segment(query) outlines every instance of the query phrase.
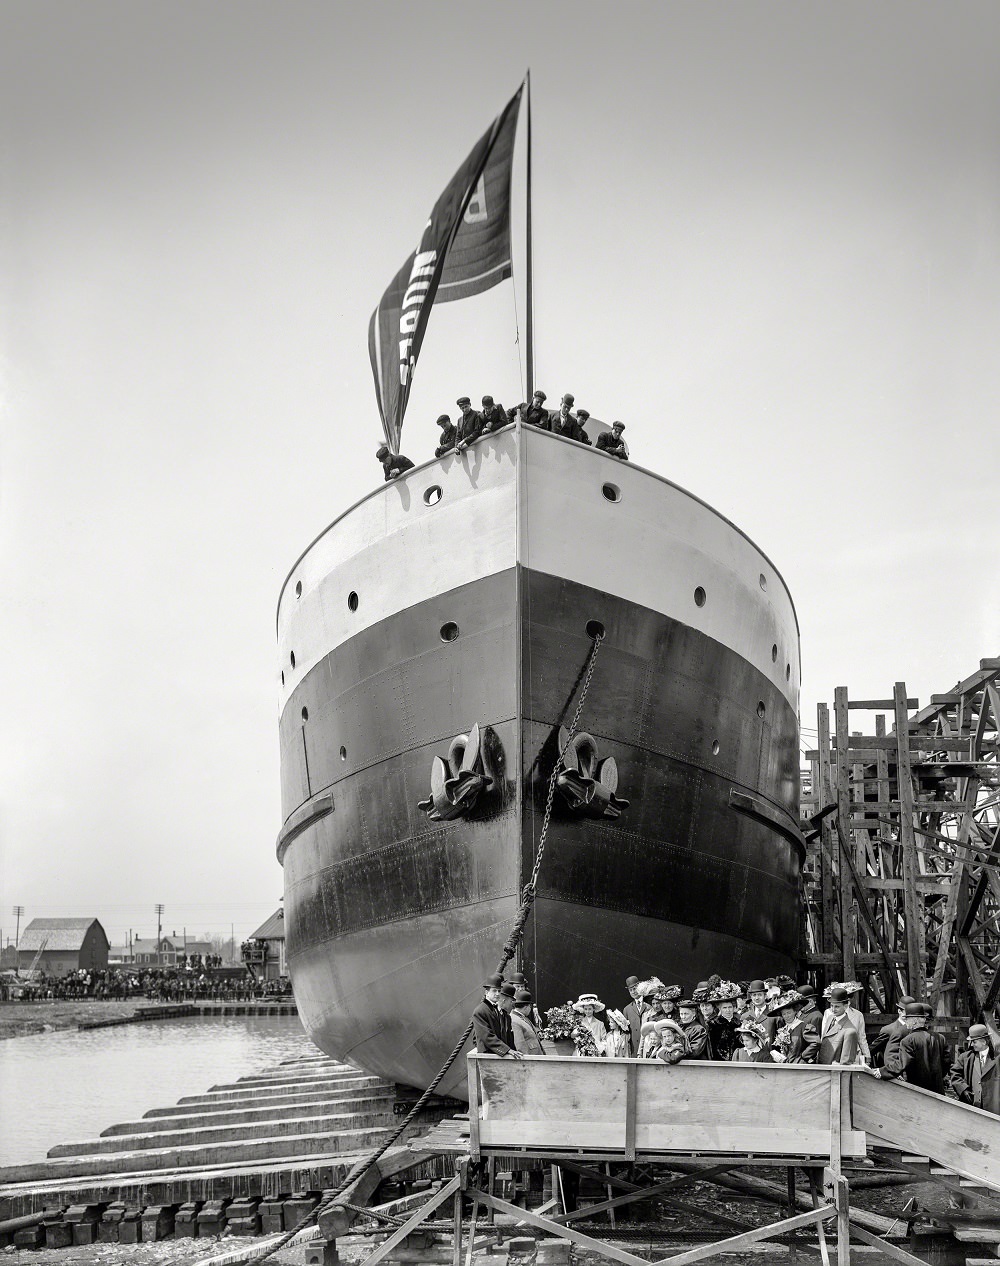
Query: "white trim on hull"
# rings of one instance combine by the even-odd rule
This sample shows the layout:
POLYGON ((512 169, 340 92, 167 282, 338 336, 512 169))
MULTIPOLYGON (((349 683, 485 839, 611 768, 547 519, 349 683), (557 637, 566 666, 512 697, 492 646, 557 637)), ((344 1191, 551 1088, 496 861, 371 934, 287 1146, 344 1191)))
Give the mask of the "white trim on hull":
POLYGON ((580 444, 526 426, 487 437, 462 454, 452 454, 419 467, 370 494, 330 526, 299 559, 283 587, 278 610, 279 660, 282 672, 281 709, 308 672, 334 648, 361 631, 426 599, 519 564, 597 588, 690 625, 743 657, 771 681, 797 713, 800 673, 797 620, 789 593, 772 563, 741 531, 699 499, 643 468, 619 462, 580 444), (621 491, 620 501, 609 501, 601 491, 606 483, 621 491), (439 487, 440 499, 428 505, 424 494, 439 487))

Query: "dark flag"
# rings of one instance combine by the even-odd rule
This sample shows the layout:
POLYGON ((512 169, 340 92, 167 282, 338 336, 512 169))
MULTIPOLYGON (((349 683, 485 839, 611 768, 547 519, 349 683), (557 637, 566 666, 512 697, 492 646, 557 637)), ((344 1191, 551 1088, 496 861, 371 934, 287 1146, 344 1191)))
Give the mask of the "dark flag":
POLYGON ((414 368, 434 301, 451 301, 482 293, 512 275, 510 235, 510 191, 513 150, 522 86, 471 152, 433 208, 419 245, 390 283, 369 323, 369 349, 378 403, 388 444, 397 450, 414 368))

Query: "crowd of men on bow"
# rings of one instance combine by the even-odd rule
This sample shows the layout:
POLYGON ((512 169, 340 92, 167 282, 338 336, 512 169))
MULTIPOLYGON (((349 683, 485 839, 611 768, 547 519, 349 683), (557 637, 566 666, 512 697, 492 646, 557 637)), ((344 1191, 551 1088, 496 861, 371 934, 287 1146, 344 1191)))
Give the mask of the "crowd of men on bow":
MULTIPOLYGON (((439 458, 451 452, 462 452, 481 437, 512 423, 519 417, 525 423, 588 446, 593 444, 585 428, 591 413, 581 407, 574 412, 575 398, 570 392, 563 396, 558 411, 545 408, 546 393, 537 389, 530 400, 506 411, 491 395, 483 395, 481 410, 474 409, 470 397, 462 396, 456 402, 460 412, 454 424, 449 414, 441 414, 436 421, 441 433, 435 456, 439 458)), ((599 433, 593 446, 598 450, 621 461, 629 460, 629 449, 623 438, 624 423, 615 420, 610 431, 599 433)), ((377 449, 376 456, 382 465, 386 482, 395 479, 414 466, 414 462, 402 454, 393 453, 385 443, 377 449)))
POLYGON ((0 980, 0 1002, 15 991, 21 1000, 63 1001, 72 1000, 122 1001, 142 997, 158 1002, 201 1001, 248 1001, 292 997, 289 980, 257 981, 250 974, 214 976, 211 970, 222 962, 219 956, 211 955, 212 962, 194 967, 168 968, 140 968, 78 969, 60 977, 37 974, 29 980, 0 980))
POLYGON ((850 1065, 864 1067, 883 1080, 898 1079, 1000 1114, 1000 1034, 979 1023, 969 1027, 966 1043, 954 1060, 945 1037, 931 1029, 932 1007, 907 996, 899 1000, 896 1019, 869 1042, 863 1013, 854 1004, 863 987, 857 982, 836 982, 823 992, 828 1006, 821 1011, 815 988, 783 976, 736 983, 713 976, 699 983, 687 999, 679 985, 665 985, 655 976, 642 980, 632 975, 624 982, 631 1000, 619 1010, 605 1006, 595 993, 584 993, 575 1001, 547 1010, 544 1024, 522 973, 505 980, 496 974, 483 983, 484 998, 472 1015, 478 1052, 512 1059, 556 1053, 553 1043, 571 1044, 574 1056, 655 1059, 674 1065, 684 1059, 760 1063, 850 1065))

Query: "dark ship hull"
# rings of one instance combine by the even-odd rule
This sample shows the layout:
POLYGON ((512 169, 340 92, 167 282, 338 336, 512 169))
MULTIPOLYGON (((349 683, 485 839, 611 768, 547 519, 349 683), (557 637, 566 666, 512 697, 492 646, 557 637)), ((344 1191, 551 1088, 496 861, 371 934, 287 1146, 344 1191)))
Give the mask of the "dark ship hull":
MULTIPOLYGON (((394 1080, 427 1085, 463 1029, 512 925, 537 846, 560 727, 573 718, 595 621, 606 631, 580 722, 603 758, 614 757, 625 808, 618 817, 576 808, 557 793, 538 889, 519 958, 543 1009, 588 989, 621 1007, 626 975, 652 974, 689 987, 715 970, 732 980, 793 969, 799 948, 798 635, 792 603, 774 567, 733 525, 675 485, 577 444, 527 427, 505 431, 382 487, 332 525, 299 560, 284 587, 277 614, 284 676, 281 723, 286 949, 301 1016, 318 1046, 394 1080), (432 762, 476 725, 483 737, 483 768, 492 778, 469 809, 445 821, 427 816, 432 762)), ((461 1094, 465 1075, 461 1060, 441 1089, 461 1094)))

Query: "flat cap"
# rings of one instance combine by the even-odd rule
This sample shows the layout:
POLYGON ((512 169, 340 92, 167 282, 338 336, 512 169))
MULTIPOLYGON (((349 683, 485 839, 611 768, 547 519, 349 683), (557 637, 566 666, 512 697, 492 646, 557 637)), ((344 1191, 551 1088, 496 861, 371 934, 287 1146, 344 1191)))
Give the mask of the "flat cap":
POLYGON ((467 396, 463 396, 458 398, 456 402, 459 407, 463 407, 467 405, 471 405, 471 399, 467 396))
POLYGON ((493 406, 494 402, 492 395, 484 395, 481 402, 485 406, 493 406))
POLYGON ((584 420, 589 419, 590 415, 589 411, 582 409, 578 409, 577 414, 578 418, 584 420))
POLYGON ((567 392, 562 398, 562 403, 565 403, 571 405, 575 402, 575 398, 573 394, 567 392))
POLYGON ((441 414, 437 419, 437 425, 442 426, 448 424, 450 424, 451 420, 449 414, 441 414))
POLYGON ((623 431, 625 428, 625 424, 622 422, 617 420, 613 422, 612 427, 613 430, 617 429, 623 431))
POLYGON ((544 402, 547 398, 546 393, 539 389, 533 392, 532 399, 537 398, 544 402))
POLYGON ((390 451, 387 445, 384 443, 377 448, 375 456, 379 459, 390 451))

